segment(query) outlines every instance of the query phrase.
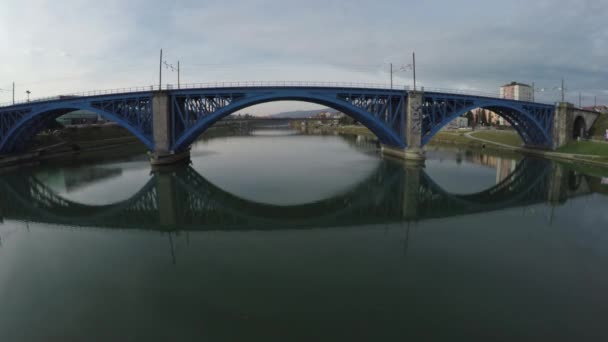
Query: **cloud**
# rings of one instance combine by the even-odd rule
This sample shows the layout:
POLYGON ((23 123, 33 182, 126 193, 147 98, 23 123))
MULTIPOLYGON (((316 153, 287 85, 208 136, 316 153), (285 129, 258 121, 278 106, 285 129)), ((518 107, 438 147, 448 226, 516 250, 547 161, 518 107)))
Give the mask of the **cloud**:
MULTIPOLYGON (((535 82, 538 87, 553 88, 564 77, 573 97, 581 91, 588 95, 605 96, 608 76, 608 27, 604 24, 608 13, 608 2, 593 0, 572 2, 563 0, 530 2, 517 0, 507 2, 470 0, 448 3, 441 1, 283 1, 166 1, 85 1, 67 0, 60 3, 38 0, 26 2, 7 0, 0 5, 0 45, 12 47, 2 53, 5 61, 0 67, 0 87, 8 80, 36 88, 35 93, 42 96, 64 91, 153 84, 157 82, 158 49, 164 47, 164 57, 171 63, 182 61, 185 82, 198 82, 233 80, 296 80, 388 82, 388 63, 409 64, 412 50, 417 52, 418 83, 434 87, 464 87, 495 92, 501 84, 510 81, 535 82)), ((397 73, 396 83, 411 83, 411 73, 397 73)), ((176 76, 166 72, 167 81, 176 76)), ((558 94, 546 94, 548 99, 558 94)))

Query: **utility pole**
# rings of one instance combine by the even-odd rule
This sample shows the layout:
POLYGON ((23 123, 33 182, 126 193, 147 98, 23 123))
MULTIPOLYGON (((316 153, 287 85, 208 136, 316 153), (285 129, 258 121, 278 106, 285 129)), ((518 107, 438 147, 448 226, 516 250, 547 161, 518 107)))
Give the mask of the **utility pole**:
POLYGON ((394 64, 390 63, 390 88, 392 91, 393 87, 393 65, 394 64))
POLYGON ((159 91, 162 90, 162 47, 160 50, 160 55, 159 72, 159 91))
POLYGON ((535 84, 536 83, 532 82, 532 102, 535 102, 535 84))
POLYGON ((582 96, 580 91, 579 94, 579 108, 582 108, 582 96))
POLYGON ((15 84, 13 81, 12 86, 12 102, 14 106, 15 103, 15 84))
POLYGON ((415 56, 415 52, 412 53, 413 61, 413 77, 414 91, 416 91, 416 67, 415 56))
POLYGON ((565 102, 565 93, 564 80, 562 77, 561 84, 561 102, 565 102))
POLYGON ((178 89, 180 89, 180 61, 178 60, 177 64, 177 68, 178 82, 178 89))

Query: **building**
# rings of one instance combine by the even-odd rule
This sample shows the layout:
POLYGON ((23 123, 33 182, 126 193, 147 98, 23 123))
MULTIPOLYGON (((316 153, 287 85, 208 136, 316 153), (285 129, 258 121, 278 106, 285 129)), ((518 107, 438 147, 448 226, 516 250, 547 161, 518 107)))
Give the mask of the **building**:
POLYGON ((506 99, 510 99, 524 101, 533 101, 534 99, 533 88, 526 84, 514 82, 509 83, 500 87, 500 97, 506 99))
POLYGON ((467 128, 468 126, 468 119, 465 117, 458 117, 449 123, 448 123, 447 127, 448 129, 452 129, 467 128))
POLYGON ((476 126, 510 126, 510 124, 501 116, 487 109, 478 108, 471 111, 476 121, 476 126), (481 119, 483 115, 486 119, 481 119), (485 124, 481 124, 485 122, 485 124))

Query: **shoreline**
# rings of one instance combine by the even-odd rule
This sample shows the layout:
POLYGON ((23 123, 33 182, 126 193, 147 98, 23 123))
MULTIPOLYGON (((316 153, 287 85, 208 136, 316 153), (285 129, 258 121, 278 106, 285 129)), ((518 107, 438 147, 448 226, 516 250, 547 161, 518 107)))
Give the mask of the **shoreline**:
MULTIPOLYGON (((429 146, 438 145, 438 146, 445 145, 456 146, 478 150, 506 151, 550 159, 571 164, 582 163, 597 167, 608 168, 608 161, 594 160, 603 157, 601 156, 585 155, 579 154, 540 150, 522 147, 512 146, 478 138, 467 137, 468 141, 466 142, 462 139, 451 139, 443 137, 434 137, 429 144, 429 146)), ((341 134, 363 135, 370 138, 376 138, 373 134, 364 127, 352 126, 339 126, 332 129, 341 134)), ((459 136, 459 138, 467 135, 459 136)))
MULTIPOLYGON (((81 161, 90 158, 104 158, 104 153, 111 151, 120 151, 116 155, 125 153, 129 155, 137 152, 146 153, 146 147, 133 136, 127 134, 123 136, 113 136, 106 138, 94 140, 56 142, 16 155, 10 155, 0 156, 0 168, 15 167, 26 165, 38 164, 52 160, 76 160, 81 161)), ((554 160, 570 164, 582 163, 590 166, 608 169, 608 161, 600 160, 594 160, 604 157, 560 152, 539 150, 508 145, 484 139, 469 136, 470 132, 466 134, 447 134, 443 136, 437 136, 428 144, 429 148, 435 146, 444 146, 457 147, 479 151, 515 153, 554 160), (452 140, 448 135, 454 135, 452 140)), ((371 132, 364 127, 356 126, 341 126, 335 127, 321 126, 313 129, 311 133, 330 134, 361 135, 373 139, 377 138, 371 132)), ((208 138, 220 135, 226 130, 222 126, 210 132, 208 138)))

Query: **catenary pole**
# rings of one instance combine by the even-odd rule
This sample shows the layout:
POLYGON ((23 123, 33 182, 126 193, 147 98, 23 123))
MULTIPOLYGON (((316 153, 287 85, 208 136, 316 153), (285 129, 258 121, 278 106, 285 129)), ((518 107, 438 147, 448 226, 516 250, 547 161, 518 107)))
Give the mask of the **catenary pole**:
POLYGON ((412 53, 413 63, 413 81, 414 91, 416 91, 416 65, 415 52, 412 53))
POLYGON ((159 71, 159 91, 162 90, 162 47, 160 50, 160 54, 159 71))

